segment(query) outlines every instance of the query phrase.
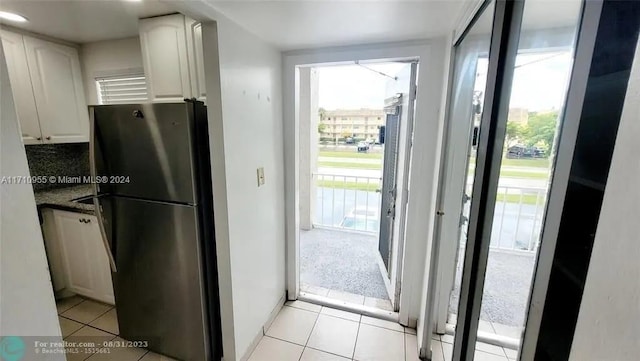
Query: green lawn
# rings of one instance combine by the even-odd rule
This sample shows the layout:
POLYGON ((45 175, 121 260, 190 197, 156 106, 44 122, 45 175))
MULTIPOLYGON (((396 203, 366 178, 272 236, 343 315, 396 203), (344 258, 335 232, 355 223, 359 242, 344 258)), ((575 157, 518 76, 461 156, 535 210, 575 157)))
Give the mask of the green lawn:
MULTIPOLYGON (((339 189, 353 190, 373 192, 380 188, 378 184, 370 183, 348 182, 328 180, 319 180, 316 185, 319 187, 339 189)), ((500 192, 497 196, 497 201, 500 202, 506 199, 506 203, 520 203, 520 194, 507 194, 506 196, 500 192)), ((537 200, 537 195, 531 194, 521 195, 523 204, 535 205, 537 200)), ((543 202, 541 198, 539 202, 543 202)))
POLYGON ((536 172, 532 172, 507 170, 502 170, 500 173, 501 178, 502 177, 516 178, 535 179, 547 179, 548 177, 548 173, 536 172))
POLYGON ((337 162, 325 161, 321 161, 317 164, 322 167, 341 168, 362 169, 366 169, 377 170, 382 169, 382 164, 380 163, 375 164, 361 163, 337 162))
MULTIPOLYGON (((536 203, 537 195, 532 194, 528 194, 526 195, 522 195, 522 199, 523 204, 535 205, 536 203)), ((518 194, 507 194, 506 196, 506 202, 509 203, 518 203, 520 202, 520 198, 521 196, 518 194)), ((503 194, 498 194, 497 197, 497 201, 500 202, 504 200, 505 200, 505 195, 503 194)), ((541 198, 539 202, 543 202, 541 198)))
MULTIPOLYGON (((526 159, 513 159, 503 158, 502 162, 502 166, 525 167, 545 168, 548 169, 550 163, 548 158, 526 159)), ((471 159, 469 164, 474 164, 476 159, 471 159)))
POLYGON ((550 163, 548 158, 526 159, 513 159, 503 158, 502 165, 510 166, 533 167, 545 168, 549 169, 549 163, 550 163))
POLYGON ((373 192, 379 189, 379 185, 374 183, 348 182, 328 180, 317 180, 317 186, 320 187, 331 188, 352 190, 367 191, 373 192))
MULTIPOLYGON (((548 179, 548 173, 543 173, 520 171, 503 170, 499 173, 501 177, 515 178, 530 179, 548 179)), ((475 172, 471 171, 468 174, 468 176, 473 176, 475 172)))
POLYGON ((320 151, 318 155, 322 157, 345 158, 350 158, 371 159, 382 159, 382 153, 363 153, 357 152, 354 150, 349 151, 320 151))
MULTIPOLYGON (((318 165, 322 167, 335 168, 361 169, 378 170, 382 169, 382 164, 355 163, 345 162, 319 161, 318 165)), ((548 179, 548 173, 544 172, 532 172, 512 170, 502 170, 500 174, 503 177, 517 178, 534 179, 548 179)))

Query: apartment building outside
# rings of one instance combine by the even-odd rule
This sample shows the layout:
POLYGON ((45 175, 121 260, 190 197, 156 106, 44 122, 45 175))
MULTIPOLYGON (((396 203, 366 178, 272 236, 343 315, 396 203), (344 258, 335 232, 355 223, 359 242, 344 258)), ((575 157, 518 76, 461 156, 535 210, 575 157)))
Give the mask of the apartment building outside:
POLYGON ((381 109, 344 109, 328 110, 320 109, 320 137, 333 140, 338 139, 351 137, 357 139, 366 139, 377 138, 380 126, 384 125, 384 111, 381 109))

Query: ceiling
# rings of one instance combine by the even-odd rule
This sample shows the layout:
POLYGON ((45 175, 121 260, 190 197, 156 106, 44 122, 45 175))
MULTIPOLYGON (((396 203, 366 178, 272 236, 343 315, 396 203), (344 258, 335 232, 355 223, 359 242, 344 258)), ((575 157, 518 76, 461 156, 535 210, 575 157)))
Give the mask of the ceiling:
POLYGON ((5 21, 1 23, 22 29, 76 43, 83 43, 111 39, 117 39, 138 35, 138 18, 170 13, 174 12, 170 6, 155 0, 134 1, 120 0, 74 0, 70 1, 60 0, 0 0, 0 10, 13 12, 24 16, 30 20, 25 23, 18 23, 5 21))
POLYGON ((404 0, 362 1, 310 1, 300 0, 278 1, 220 1, 208 0, 209 4, 221 13, 283 50, 301 49, 318 47, 420 39, 450 34, 465 2, 458 0, 436 0, 408 1, 404 0))
MULTIPOLYGON (((200 18, 206 17, 207 10, 215 9, 243 27, 283 50, 314 48, 320 47, 422 39, 451 34, 462 11, 472 0, 312 0, 240 0, 230 1, 206 0, 0 0, 0 10, 14 12, 29 18, 27 23, 3 22, 6 24, 33 32, 77 43, 123 38, 138 35, 138 18, 172 13, 181 10, 200 18)), ((529 0, 525 9, 524 28, 541 28, 559 26, 575 25, 581 2, 580 0, 569 0, 554 4, 554 11, 549 11, 549 0, 529 0)), ((489 24, 476 26, 474 30, 490 31, 489 24)))
POLYGON ((138 34, 138 18, 165 14, 189 8, 197 3, 204 3, 281 49, 286 50, 327 46, 420 39, 449 34, 464 2, 460 0, 387 0, 377 1, 323 0, 310 1, 306 0, 255 1, 241 0, 232 1, 200 0, 179 1, 171 0, 0 0, 0 10, 13 12, 27 17, 30 21, 23 23, 3 22, 7 25, 72 42, 83 43, 134 36, 138 34))

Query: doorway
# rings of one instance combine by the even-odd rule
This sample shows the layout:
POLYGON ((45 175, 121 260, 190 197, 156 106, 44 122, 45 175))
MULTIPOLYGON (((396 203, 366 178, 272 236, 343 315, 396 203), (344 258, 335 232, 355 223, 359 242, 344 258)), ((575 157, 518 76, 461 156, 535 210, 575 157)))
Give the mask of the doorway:
POLYGON ((299 165, 299 211, 300 217, 299 280, 300 298, 320 302, 328 302, 335 306, 356 310, 364 310, 389 316, 398 311, 399 305, 404 226, 407 197, 408 181, 410 146, 409 137, 412 132, 417 71, 417 61, 358 61, 335 64, 315 64, 311 66, 298 66, 297 114, 300 122, 299 165))

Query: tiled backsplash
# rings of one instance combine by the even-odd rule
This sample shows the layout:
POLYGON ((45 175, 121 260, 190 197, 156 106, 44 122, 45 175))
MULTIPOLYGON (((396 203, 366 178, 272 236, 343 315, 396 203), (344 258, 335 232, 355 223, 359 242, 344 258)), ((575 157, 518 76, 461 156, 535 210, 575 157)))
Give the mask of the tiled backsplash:
MULTIPOLYGON (((90 174, 89 163, 89 143, 69 143, 67 144, 29 145, 25 146, 31 176, 55 176, 56 178, 60 176, 87 176, 90 174)), ((71 186, 70 184, 50 183, 34 184, 33 185, 35 191, 71 186)))

